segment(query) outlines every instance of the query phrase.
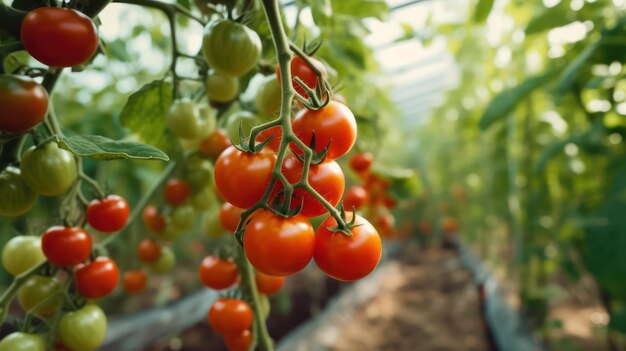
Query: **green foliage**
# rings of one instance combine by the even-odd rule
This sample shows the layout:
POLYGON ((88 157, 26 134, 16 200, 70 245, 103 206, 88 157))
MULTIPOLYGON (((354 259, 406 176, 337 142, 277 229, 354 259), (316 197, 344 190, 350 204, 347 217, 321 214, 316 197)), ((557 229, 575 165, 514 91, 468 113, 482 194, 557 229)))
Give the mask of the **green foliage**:
POLYGON ((82 158, 91 158, 99 160, 127 159, 146 160, 151 160, 153 159, 166 161, 170 159, 165 153, 151 146, 136 142, 128 141, 117 141, 104 137, 96 135, 80 135, 69 137, 58 137, 59 147, 67 150, 82 158))
POLYGON ((490 13, 494 3, 494 0, 479 0, 474 12, 474 20, 476 23, 480 23, 485 22, 490 13))

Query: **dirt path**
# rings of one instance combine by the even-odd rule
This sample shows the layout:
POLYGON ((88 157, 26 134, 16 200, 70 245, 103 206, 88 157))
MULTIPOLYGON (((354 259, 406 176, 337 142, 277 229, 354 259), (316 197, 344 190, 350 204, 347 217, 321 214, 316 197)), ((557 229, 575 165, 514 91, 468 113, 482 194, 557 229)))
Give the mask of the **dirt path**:
POLYGON ((332 350, 341 351, 369 350, 420 351, 492 350, 481 314, 478 294, 470 273, 462 268, 454 252, 437 248, 422 250, 415 248, 409 248, 398 266, 397 272, 385 278, 381 291, 359 310, 347 327, 344 327, 332 350))

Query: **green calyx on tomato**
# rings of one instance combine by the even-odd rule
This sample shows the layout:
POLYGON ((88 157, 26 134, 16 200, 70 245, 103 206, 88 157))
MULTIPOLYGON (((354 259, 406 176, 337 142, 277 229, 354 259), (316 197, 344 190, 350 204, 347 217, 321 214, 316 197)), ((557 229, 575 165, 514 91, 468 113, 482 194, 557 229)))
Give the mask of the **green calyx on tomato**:
POLYGON ((77 167, 74 155, 66 150, 60 149, 55 142, 48 142, 48 143, 31 148, 24 153, 20 163, 20 167, 24 181, 38 194, 48 196, 57 196, 65 193, 77 179, 77 167))
POLYGON ((34 127, 42 121, 47 113, 49 96, 44 87, 30 78, 12 75, 0 75, 0 106, 2 106, 2 112, 0 115, 0 131, 10 133, 22 133, 34 127))
POLYGON ((107 323, 105 314, 101 308, 94 304, 88 304, 79 309, 67 313, 61 318, 58 328, 58 336, 63 345, 73 351, 88 351, 98 349, 104 341, 106 335, 107 323))
POLYGON ((52 315, 60 304, 63 298, 62 295, 58 294, 61 290, 61 286, 59 282, 56 278, 36 275, 29 278, 18 290, 18 300, 21 307, 28 312, 36 308, 33 312, 36 315, 43 317, 48 317, 52 315))
POLYGON ((262 46, 261 41, 257 33, 243 24, 228 20, 221 20, 207 24, 205 30, 203 40, 202 51, 209 65, 216 71, 228 76, 239 77, 253 69, 257 63, 260 57, 262 46))
POLYGON ((42 250, 42 241, 40 237, 34 236, 15 236, 6 243, 2 250, 2 263, 5 270, 14 276, 20 275, 45 261, 46 259, 42 250))
POLYGON ((236 98, 239 92, 239 81, 237 77, 228 76, 215 71, 208 75, 205 81, 205 85, 209 99, 216 102, 225 103, 230 101, 236 98))
POLYGON ((8 167, 0 173, 0 197, 0 216, 5 217, 15 217, 26 213, 33 207, 36 201, 37 195, 26 183, 23 179, 20 169, 13 167, 8 167))

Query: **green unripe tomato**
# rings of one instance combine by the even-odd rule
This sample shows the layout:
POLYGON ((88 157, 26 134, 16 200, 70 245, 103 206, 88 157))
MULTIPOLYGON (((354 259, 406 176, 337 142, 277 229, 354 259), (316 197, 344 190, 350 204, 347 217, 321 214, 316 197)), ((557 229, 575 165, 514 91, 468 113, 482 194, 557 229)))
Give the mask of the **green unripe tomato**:
POLYGON ((187 164, 187 171, 186 178, 187 180, 194 190, 200 190, 210 186, 213 184, 213 173, 214 169, 212 164, 210 161, 198 156, 193 156, 188 159, 187 164))
POLYGON ((210 23, 206 26, 203 39, 202 51, 209 65, 216 71, 228 76, 238 77, 243 75, 253 69, 259 60, 262 48, 261 40, 256 32, 244 25, 230 20, 221 20, 216 22, 210 23))
POLYGON ((21 160, 20 167, 24 181, 38 194, 48 196, 56 196, 64 194, 72 185, 77 180, 77 167, 74 155, 66 150, 60 149, 55 142, 48 142, 46 144, 31 148, 24 153, 21 160))
POLYGON ((214 207, 218 204, 217 198, 212 187, 209 186, 202 189, 199 193, 192 195, 191 204, 196 211, 204 211, 214 207))
POLYGON ((204 122, 203 129, 200 138, 206 138, 214 132, 217 127, 217 111, 213 108, 207 105, 199 106, 200 115, 204 122))
POLYGON ((255 126, 262 123, 262 120, 257 116, 247 111, 242 110, 233 113, 229 115, 227 121, 226 130, 227 134, 233 142, 239 142, 240 140, 239 130, 241 125, 243 128, 244 136, 248 136, 251 129, 255 126))
POLYGON ((104 341, 106 335, 107 323, 106 316, 100 307, 94 304, 88 304, 83 307, 75 311, 66 313, 60 320, 58 328, 58 336, 63 345, 73 351, 89 351, 98 349, 104 341))
POLYGON ((239 78, 225 75, 218 72, 213 72, 205 79, 205 84, 209 99, 213 101, 224 103, 231 101, 236 98, 239 92, 239 78))
POLYGON ((196 214, 194 208, 190 205, 181 205, 174 209, 171 215, 171 225, 177 229, 182 232, 187 230, 193 227, 196 218, 196 214))
POLYGON ((175 240, 179 238, 183 233, 183 231, 178 228, 171 223, 171 218, 169 218, 169 223, 164 230, 158 233, 156 233, 156 236, 161 240, 170 242, 175 240))
POLYGON ((26 213, 33 207, 36 201, 36 194, 26 183, 21 175, 21 171, 17 168, 13 167, 8 167, 0 173, 0 216, 5 217, 15 217, 26 213))
POLYGON ((259 113, 265 116, 277 117, 280 113, 281 105, 281 90, 280 83, 278 82, 276 74, 267 76, 258 89, 255 99, 255 105, 259 113))
POLYGON ((170 273, 173 269, 175 264, 175 256, 171 248, 167 246, 161 246, 161 255, 157 261, 147 264, 149 270, 154 274, 166 274, 170 273))
POLYGON ((229 234, 223 229, 220 223, 219 216, 219 210, 215 208, 215 210, 207 212, 203 215, 202 222, 202 230, 208 237, 213 238, 218 238, 229 234))
POLYGON ((174 102, 168 111, 166 118, 166 124, 173 134, 178 137, 184 139, 196 139, 201 136, 204 125, 203 121, 200 116, 200 112, 195 103, 188 99, 182 99, 174 102))
POLYGON ((0 351, 46 351, 45 343, 44 339, 38 335, 20 332, 15 332, 8 335, 0 341, 0 351))
POLYGON ((5 73, 10 74, 14 72, 19 68, 24 66, 28 64, 30 56, 26 50, 20 50, 11 53, 4 58, 3 63, 3 68, 5 73))
POLYGON ((52 298, 52 296, 61 291, 61 287, 58 280, 55 278, 36 275, 29 278, 18 290, 18 302, 25 311, 29 311, 34 308, 37 307, 35 314, 42 317, 49 317, 54 313, 62 301, 62 295, 52 298), (45 301, 42 305, 38 305, 45 301))
POLYGON ((27 271, 45 261, 46 259, 41 246, 41 238, 36 236, 16 236, 9 240, 5 245, 2 251, 2 263, 6 271, 15 276, 19 275, 27 271))

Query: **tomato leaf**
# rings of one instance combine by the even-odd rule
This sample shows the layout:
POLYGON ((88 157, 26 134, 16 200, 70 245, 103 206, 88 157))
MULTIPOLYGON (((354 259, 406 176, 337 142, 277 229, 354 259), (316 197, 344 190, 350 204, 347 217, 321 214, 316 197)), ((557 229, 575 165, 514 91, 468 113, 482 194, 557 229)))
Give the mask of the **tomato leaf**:
POLYGON ((489 14, 490 13, 494 3, 494 0, 479 0, 478 4, 476 6, 474 14, 474 22, 477 23, 481 23, 485 22, 489 14))
POLYGON ((124 159, 157 160, 169 161, 169 157, 162 151, 154 147, 137 142, 129 141, 117 141, 105 137, 94 135, 79 135, 68 137, 58 137, 58 143, 60 148, 67 150, 82 158, 89 158, 101 160, 124 159))
POLYGON ((483 130, 487 129, 491 124, 509 114, 517 105, 520 102, 536 89, 548 82, 556 73, 553 69, 540 75, 531 77, 526 80, 519 85, 506 90, 495 96, 486 109, 479 122, 479 127, 483 130))
POLYGON ((162 81, 154 81, 145 85, 130 96, 120 115, 120 123, 126 128, 139 135, 142 141, 163 150, 168 151, 173 149, 175 139, 169 130, 166 125, 166 114, 173 100, 171 83, 162 81))
POLYGON ((558 79, 558 93, 564 94, 572 85, 575 79, 580 71, 596 50, 601 44, 601 39, 588 45, 581 53, 573 60, 567 65, 558 79))

